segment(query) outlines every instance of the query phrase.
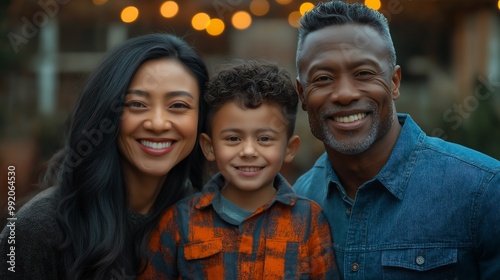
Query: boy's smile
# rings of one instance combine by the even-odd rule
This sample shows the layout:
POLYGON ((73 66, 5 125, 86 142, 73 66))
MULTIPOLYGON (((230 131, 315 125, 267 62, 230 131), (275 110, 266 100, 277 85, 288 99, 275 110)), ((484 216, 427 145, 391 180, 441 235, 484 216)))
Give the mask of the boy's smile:
POLYGON ((224 177, 226 182, 222 194, 243 208, 253 208, 251 201, 260 201, 262 205, 274 197, 275 191, 273 184, 275 177, 281 169, 283 162, 288 162, 292 160, 299 142, 298 137, 294 135, 289 141, 285 124, 276 125, 278 120, 283 121, 283 116, 279 116, 281 109, 278 105, 265 103, 254 109, 242 108, 234 101, 230 101, 220 107, 212 118, 211 137, 206 134, 202 134, 201 145, 208 160, 216 161, 218 169, 224 177))

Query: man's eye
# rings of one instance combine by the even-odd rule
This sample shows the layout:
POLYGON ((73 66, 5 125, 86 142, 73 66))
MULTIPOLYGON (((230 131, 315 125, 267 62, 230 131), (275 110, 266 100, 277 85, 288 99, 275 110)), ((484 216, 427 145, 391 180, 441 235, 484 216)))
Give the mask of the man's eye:
POLYGON ((331 80, 331 78, 327 76, 320 76, 316 78, 312 81, 315 82, 320 82, 327 81, 331 80))
POLYGON ((356 73, 355 76, 360 76, 358 77, 365 76, 369 76, 373 75, 373 73, 369 71, 360 71, 356 73))

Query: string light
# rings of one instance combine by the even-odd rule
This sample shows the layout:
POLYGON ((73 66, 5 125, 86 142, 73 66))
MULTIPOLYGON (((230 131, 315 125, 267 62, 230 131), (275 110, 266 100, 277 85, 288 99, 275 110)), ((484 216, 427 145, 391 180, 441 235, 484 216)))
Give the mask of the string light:
POLYGON ((269 2, 266 0, 253 0, 249 5, 250 12, 256 16, 263 16, 269 12, 270 6, 269 2))
POLYGON ((241 30, 247 29, 251 24, 252 22, 252 18, 250 14, 248 12, 244 11, 237 11, 232 17, 232 23, 235 28, 241 30))
POLYGON ((364 3, 366 6, 370 8, 375 10, 379 10, 381 6, 381 1, 379 0, 365 0, 364 3))
POLYGON ((224 29, 225 29, 225 25, 223 21, 217 18, 212 18, 214 19, 210 19, 209 23, 206 29, 207 33, 213 36, 217 36, 223 33, 224 29))
POLYGON ((206 29, 209 24, 210 20, 210 18, 208 14, 202 12, 197 14, 192 18, 191 23, 192 27, 196 30, 200 30, 199 31, 206 29))
POLYGON ((98 6, 105 4, 107 1, 108 0, 93 0, 93 3, 98 6))
POLYGON ((275 0, 276 2, 282 5, 284 5, 288 4, 292 2, 292 0, 275 0))
POLYGON ((160 12, 163 17, 167 18, 171 18, 175 16, 178 12, 179 8, 178 4, 174 1, 166 1, 161 5, 160 12))
POLYGON ((297 28, 299 24, 299 21, 302 15, 301 14, 299 11, 294 11, 289 14, 288 19, 289 24, 294 27, 297 28))
POLYGON ((299 9, 302 16, 307 12, 313 9, 314 8, 314 4, 313 4, 309 2, 303 2, 305 3, 301 4, 300 9, 299 9))
POLYGON ((136 7, 132 6, 128 6, 123 9, 121 13, 121 20, 126 23, 130 23, 135 21, 137 19, 139 15, 139 11, 136 7))

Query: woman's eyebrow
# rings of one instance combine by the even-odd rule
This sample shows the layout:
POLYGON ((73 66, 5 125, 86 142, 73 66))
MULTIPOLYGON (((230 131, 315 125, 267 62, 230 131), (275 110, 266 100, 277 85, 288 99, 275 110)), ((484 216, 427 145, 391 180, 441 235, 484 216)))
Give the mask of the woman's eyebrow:
MULTIPOLYGON (((185 91, 171 91, 173 92, 168 92, 165 97, 169 98, 170 97, 182 96, 186 96, 192 99, 194 99, 194 95, 189 92, 185 91)), ((150 96, 149 92, 143 90, 133 89, 129 89, 131 90, 127 90, 126 94, 134 94, 146 97, 150 97, 150 96)))

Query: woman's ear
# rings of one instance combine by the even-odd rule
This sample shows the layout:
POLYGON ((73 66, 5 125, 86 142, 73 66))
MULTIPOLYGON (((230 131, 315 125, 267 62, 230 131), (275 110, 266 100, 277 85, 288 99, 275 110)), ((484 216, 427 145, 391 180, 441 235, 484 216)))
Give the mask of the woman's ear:
POLYGON ((286 154, 284 160, 285 163, 288 163, 292 161, 296 154, 300 146, 300 139, 298 135, 293 135, 289 140, 288 142, 286 154))
POLYGON ((215 156, 213 148, 213 144, 211 139, 209 135, 205 133, 203 133, 200 135, 199 142, 200 146, 203 152, 203 153, 208 161, 213 161, 215 160, 215 156))

